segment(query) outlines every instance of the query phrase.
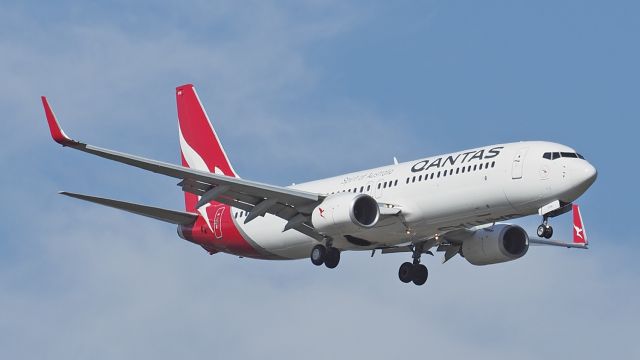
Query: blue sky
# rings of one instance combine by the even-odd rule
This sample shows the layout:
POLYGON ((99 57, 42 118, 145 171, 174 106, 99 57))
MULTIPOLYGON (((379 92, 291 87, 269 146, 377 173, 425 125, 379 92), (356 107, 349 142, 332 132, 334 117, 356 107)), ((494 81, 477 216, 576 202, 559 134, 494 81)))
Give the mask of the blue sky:
MULTIPOLYGON (((0 106, 3 116, 0 245, 0 354, 7 358, 151 358, 200 357, 287 358, 366 357, 435 356, 489 358, 638 357, 637 325, 640 321, 636 218, 638 198, 635 148, 640 112, 639 4, 632 1, 487 1, 361 2, 339 1, 280 2, 260 1, 105 2, 98 4, 69 1, 46 3, 27 1, 0 5, 0 106), (472 147, 515 140, 550 140, 573 146, 600 170, 596 184, 580 199, 593 248, 588 251, 534 248, 520 261, 479 268, 457 258, 442 266, 439 258, 427 259, 431 276, 426 287, 403 286, 396 278, 397 267, 406 258, 400 255, 370 258, 367 253, 346 253, 338 271, 321 271, 307 261, 277 262, 252 261, 221 254, 213 256, 177 237, 173 226, 60 197, 57 190, 77 191, 180 209, 183 199, 173 180, 58 147, 50 140, 38 96, 47 95, 68 133, 88 143, 178 163, 174 86, 194 82, 235 167, 244 178, 283 185, 391 163, 393 156, 406 160, 472 147)), ((570 236, 568 216, 553 220, 559 236, 570 236)), ((539 219, 531 218, 520 221, 532 233, 539 219)))

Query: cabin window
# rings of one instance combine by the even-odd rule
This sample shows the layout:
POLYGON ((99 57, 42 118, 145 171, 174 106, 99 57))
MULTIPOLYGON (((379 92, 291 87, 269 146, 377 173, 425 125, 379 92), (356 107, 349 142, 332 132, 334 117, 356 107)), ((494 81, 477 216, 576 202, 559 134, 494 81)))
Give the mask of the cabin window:
POLYGON ((367 191, 370 191, 370 185, 367 185, 367 191))
POLYGON ((496 163, 494 160, 491 165, 492 168, 494 168, 496 163))
POLYGON ((394 186, 397 186, 398 182, 397 178, 394 182, 394 186))
POLYGON ((421 180, 422 182, 422 176, 421 174, 418 178, 419 183, 421 180))

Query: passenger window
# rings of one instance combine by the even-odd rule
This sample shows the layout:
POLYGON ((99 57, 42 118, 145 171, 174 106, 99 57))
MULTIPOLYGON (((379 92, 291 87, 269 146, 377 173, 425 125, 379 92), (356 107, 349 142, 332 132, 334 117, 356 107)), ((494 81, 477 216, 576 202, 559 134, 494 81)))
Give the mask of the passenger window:
POLYGON ((367 191, 370 191, 370 185, 367 185, 367 191))
POLYGON ((456 168, 456 174, 459 174, 460 170, 460 168, 456 168))
POLYGON ((472 167, 470 164, 467 168, 467 172, 470 172, 472 167))
POLYGON ((394 182, 394 186, 397 186, 398 182, 397 178, 394 182))
POLYGON ((421 174, 418 178, 419 183, 421 180, 422 182, 422 176, 421 174))
POLYGON ((479 166, 479 170, 482 170, 483 169, 483 165, 482 162, 479 166))
POLYGON ((441 172, 439 171, 438 170, 437 177, 440 178, 441 172))
POLYGON ((494 168, 496 163, 495 162, 494 160, 491 165, 492 168, 494 168))
POLYGON ((476 171, 477 169, 477 165, 474 165, 473 167, 473 171, 476 171))
POLYGON ((430 178, 431 179, 435 178, 434 177, 434 173, 431 173, 430 178))
POLYGON ((447 172, 449 171, 446 170, 444 171, 443 172, 443 177, 446 177, 447 176, 447 172))
POLYGON ((406 184, 408 184, 410 179, 408 176, 406 179, 406 184))

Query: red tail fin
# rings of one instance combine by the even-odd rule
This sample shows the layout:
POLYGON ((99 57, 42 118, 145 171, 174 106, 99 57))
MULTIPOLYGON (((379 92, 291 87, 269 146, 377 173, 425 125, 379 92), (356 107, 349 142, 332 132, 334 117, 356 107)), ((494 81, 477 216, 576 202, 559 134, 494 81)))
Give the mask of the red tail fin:
POLYGON ((580 211, 579 206, 574 204, 573 207, 573 242, 577 244, 581 244, 588 245, 588 241, 586 232, 581 215, 580 211))
MULTIPOLYGON (((237 177, 210 121, 202 105, 193 85, 187 84, 176 88, 176 96, 179 125, 180 143, 182 162, 183 166, 195 169, 224 175, 232 177, 237 177)), ((186 210, 193 212, 197 201, 197 196, 185 192, 185 200, 186 210)))

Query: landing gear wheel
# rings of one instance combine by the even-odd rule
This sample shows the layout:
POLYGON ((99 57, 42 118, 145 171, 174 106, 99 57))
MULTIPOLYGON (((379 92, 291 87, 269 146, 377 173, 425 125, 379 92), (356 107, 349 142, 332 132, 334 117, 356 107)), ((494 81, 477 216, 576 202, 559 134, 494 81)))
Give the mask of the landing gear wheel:
POLYGON ((399 279, 404 283, 408 283, 412 281, 413 277, 414 270, 414 266, 413 264, 409 262, 405 262, 400 266, 398 274, 399 275, 399 279))
POLYGON ((549 225, 541 224, 537 229, 537 234, 538 236, 543 238, 550 239, 553 235, 553 228, 549 225))
POLYGON ((333 247, 329 247, 326 251, 324 262, 325 266, 330 269, 336 268, 339 263, 340 259, 340 251, 337 249, 333 247))
POLYGON ((413 278, 412 280, 414 284, 419 286, 425 284, 427 280, 428 276, 428 270, 426 266, 421 264, 419 264, 414 266, 413 271, 413 278))
POLYGON ((327 250, 325 246, 323 245, 317 245, 313 247, 313 248, 310 255, 311 260, 314 265, 318 266, 322 265, 325 261, 327 250))

